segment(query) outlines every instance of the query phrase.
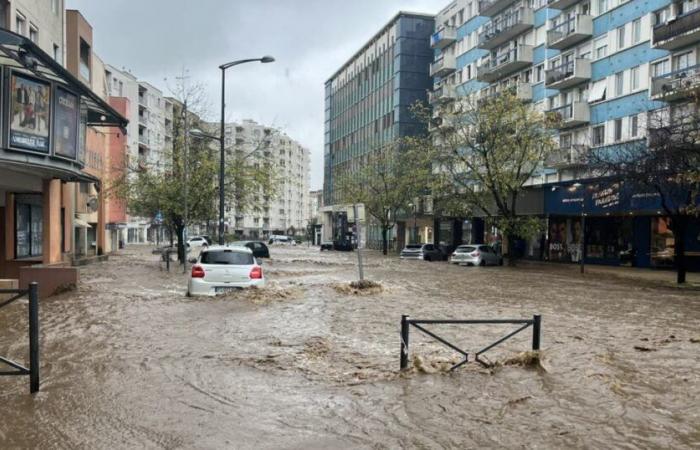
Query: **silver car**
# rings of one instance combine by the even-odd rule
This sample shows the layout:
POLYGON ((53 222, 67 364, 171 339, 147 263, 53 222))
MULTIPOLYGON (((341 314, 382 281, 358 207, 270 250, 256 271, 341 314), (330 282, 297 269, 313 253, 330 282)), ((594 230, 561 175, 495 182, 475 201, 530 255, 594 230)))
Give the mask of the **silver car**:
POLYGON ((266 284, 262 268, 248 247, 231 247, 214 246, 203 249, 198 258, 194 260, 188 283, 187 296, 212 296, 245 287, 262 287, 266 284))
POLYGON ((444 259, 441 251, 432 244, 409 244, 400 252, 400 259, 413 259, 429 261, 439 261, 444 259))
POLYGON ((491 246, 483 244, 475 244, 473 245, 461 245, 457 247, 450 257, 450 261, 452 264, 480 266, 493 265, 502 265, 502 256, 491 246))

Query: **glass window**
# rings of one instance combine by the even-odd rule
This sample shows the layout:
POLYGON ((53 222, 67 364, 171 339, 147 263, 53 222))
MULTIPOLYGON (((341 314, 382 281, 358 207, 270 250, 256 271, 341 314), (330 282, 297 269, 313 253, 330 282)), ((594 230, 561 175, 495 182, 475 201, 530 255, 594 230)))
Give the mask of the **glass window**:
POLYGON ((26 31, 26 23, 25 18, 18 13, 16 17, 16 28, 15 32, 21 35, 25 35, 26 31))
POLYGON ((638 134, 638 116, 635 115, 630 117, 630 136, 635 138, 638 134))
POLYGON ((38 30, 34 27, 30 26, 29 33, 29 38, 32 42, 37 43, 38 43, 38 30))
POLYGON ((606 0, 598 0, 598 14, 602 14, 606 12, 608 8, 608 1, 606 0))
POLYGON ((603 125, 598 125, 600 126, 593 127, 592 130, 592 144, 595 146, 599 146, 604 144, 605 140, 605 126, 603 125))
POLYGON ((202 253, 201 260, 201 264, 228 265, 250 265, 254 264, 253 255, 250 253, 243 253, 238 251, 226 250, 214 251, 210 250, 202 253))
POLYGON ((641 41, 641 19, 637 19, 632 22, 632 40, 634 44, 635 44, 641 41))
POLYGON ((624 89, 624 74, 623 72, 619 72, 615 74, 615 96, 619 96, 623 95, 624 89))
POLYGON ((617 48, 620 49, 624 47, 625 45, 625 27, 624 25, 617 28, 617 48))
POLYGON ((15 212, 16 216, 15 225, 15 250, 16 258, 21 258, 41 256, 43 251, 43 212, 40 196, 25 195, 23 196, 18 196, 15 206, 15 212))
POLYGON ((670 72, 669 67, 669 60, 668 59, 656 62, 651 65, 651 74, 653 77, 657 77, 665 75, 670 72))
POLYGON ((604 37, 598 38, 595 42, 595 58, 598 59, 602 58, 606 56, 607 56, 607 36, 602 36, 604 37))
POLYGON ((640 88, 640 68, 641 67, 637 66, 632 68, 631 68, 630 72, 631 78, 631 90, 634 91, 640 88))
POLYGON ((614 124, 614 141, 618 141, 622 140, 622 119, 615 119, 614 124))
POLYGON ((690 58, 691 56, 691 51, 673 57, 673 70, 676 71, 681 70, 687 68, 691 66, 690 58))

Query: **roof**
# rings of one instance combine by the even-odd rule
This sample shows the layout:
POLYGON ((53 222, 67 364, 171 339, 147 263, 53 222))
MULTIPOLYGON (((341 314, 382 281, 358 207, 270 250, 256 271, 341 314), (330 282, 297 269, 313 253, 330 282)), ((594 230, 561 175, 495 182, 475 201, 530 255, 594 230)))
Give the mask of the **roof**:
POLYGON ((28 38, 4 29, 0 29, 0 64, 27 71, 36 76, 62 85, 79 94, 88 107, 87 126, 117 126, 125 130, 129 121, 113 108, 86 85, 67 70, 28 38))
POLYGON ((404 11, 400 11, 394 16, 376 33, 357 51, 325 82, 328 83, 335 78, 346 68, 364 51, 377 39, 389 29, 397 21, 403 16, 428 19, 435 19, 436 16, 432 14, 410 12, 404 11))

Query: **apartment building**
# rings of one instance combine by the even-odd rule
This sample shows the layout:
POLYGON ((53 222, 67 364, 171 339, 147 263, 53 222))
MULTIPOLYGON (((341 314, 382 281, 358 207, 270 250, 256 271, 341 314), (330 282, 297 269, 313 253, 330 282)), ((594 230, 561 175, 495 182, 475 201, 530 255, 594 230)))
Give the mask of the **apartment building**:
MULTIPOLYGON (((296 235, 305 234, 308 218, 308 202, 310 159, 309 150, 279 130, 272 127, 263 125, 251 120, 244 120, 239 123, 226 123, 225 128, 225 142, 229 154, 236 152, 250 158, 251 164, 261 164, 265 161, 271 163, 279 181, 276 197, 269 197, 261 192, 259 196, 259 210, 236 210, 235 205, 228 206, 225 211, 226 219, 226 233, 234 233, 237 237, 258 239, 265 238, 272 234, 281 234, 296 235)), ((207 128, 214 130, 219 130, 219 124, 210 123, 207 128)))
MULTIPOLYGON (((114 66, 106 65, 107 89, 112 97, 122 97, 128 99, 129 109, 129 117, 136 118, 129 123, 126 137, 128 149, 127 164, 130 170, 136 170, 139 166, 147 167, 151 170, 158 170, 162 168, 164 160, 172 146, 173 100, 165 96, 159 88, 139 79, 128 71, 118 69, 114 66)), ((129 215, 127 221, 127 227, 123 241, 130 243, 144 243, 156 241, 156 229, 152 226, 153 218, 143 218, 129 215)))
POLYGON ((0 27, 26 37, 33 42, 60 64, 63 64, 65 52, 64 27, 64 0, 1 0, 0 5, 0 27))
MULTIPOLYGON (((399 12, 325 82, 324 200, 323 217, 324 239, 343 243, 350 240, 352 235, 351 226, 348 222, 349 207, 340 203, 342 198, 337 181, 338 175, 356 172, 373 152, 392 144, 399 138, 422 132, 424 128, 410 111, 411 105, 418 101, 427 102, 427 90, 432 86, 429 69, 433 54, 428 43, 434 27, 434 16, 404 12, 399 12)), ((381 243, 381 233, 377 226, 365 227, 361 240, 369 245, 378 247, 381 243)), ((399 232, 392 234, 391 239, 404 235, 399 232)))
MULTIPOLYGON (((607 148, 646 141, 646 126, 650 116, 683 100, 688 88, 696 83, 700 32, 700 1, 644 0, 458 0, 449 4, 438 16, 431 44, 436 52, 432 102, 453 101, 463 96, 482 97, 497 94, 504 89, 512 89, 520 99, 561 118, 558 133, 559 150, 532 182, 531 190, 541 197, 541 208, 531 214, 541 216, 547 230, 545 252, 537 248, 545 241, 539 238, 524 244, 526 257, 544 253, 551 260, 578 262, 583 257, 590 263, 627 264, 644 267, 668 264, 668 260, 653 256, 667 254, 673 239, 669 237, 668 218, 663 216, 659 200, 634 202, 635 194, 621 196, 619 185, 594 179, 584 164, 586 152, 593 148, 607 148), (622 257, 633 252, 634 258, 622 257)), ((653 199, 654 193, 638 193, 637 198, 653 199)), ((692 250, 700 250, 700 243, 693 239, 692 250)), ((696 223, 690 233, 696 235, 700 230, 696 223)))

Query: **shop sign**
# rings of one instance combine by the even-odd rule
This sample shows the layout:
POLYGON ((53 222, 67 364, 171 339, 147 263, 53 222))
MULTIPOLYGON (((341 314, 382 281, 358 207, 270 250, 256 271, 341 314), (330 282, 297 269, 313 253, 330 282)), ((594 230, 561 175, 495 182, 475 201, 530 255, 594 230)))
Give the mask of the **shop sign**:
POLYGON ((619 183, 614 183, 606 187, 593 191, 591 194, 592 209, 611 209, 620 205, 620 187, 619 183))
POLYGON ((55 97, 54 153, 56 155, 74 160, 77 158, 78 140, 78 131, 80 108, 79 97, 57 86, 55 97))
POLYGON ((30 77, 13 73, 10 80, 10 88, 9 141, 11 147, 44 153, 49 153, 50 107, 51 93, 50 84, 30 77))

